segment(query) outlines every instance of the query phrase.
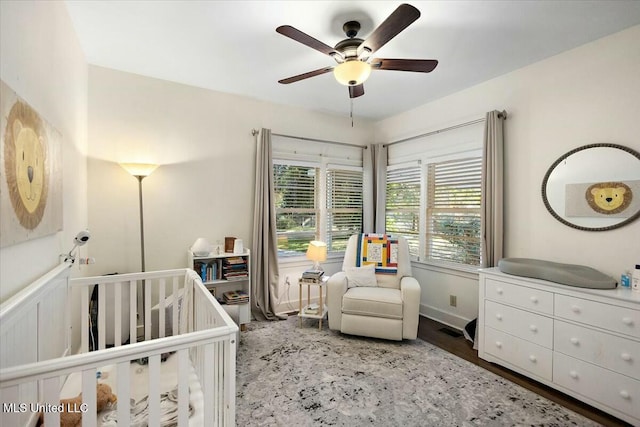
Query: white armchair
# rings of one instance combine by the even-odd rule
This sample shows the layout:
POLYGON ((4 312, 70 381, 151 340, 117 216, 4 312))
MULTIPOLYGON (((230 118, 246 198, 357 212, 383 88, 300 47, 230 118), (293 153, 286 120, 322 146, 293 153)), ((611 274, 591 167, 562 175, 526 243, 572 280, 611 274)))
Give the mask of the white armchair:
POLYGON ((420 287, 416 279, 411 276, 411 266, 407 242, 403 237, 398 237, 397 274, 375 274, 375 284, 371 286, 353 286, 354 279, 349 285, 348 272, 353 278, 358 255, 358 235, 353 235, 349 239, 344 258, 342 271, 331 276, 328 282, 328 294, 327 299, 329 328, 347 334, 394 340, 416 339, 419 319, 420 287))

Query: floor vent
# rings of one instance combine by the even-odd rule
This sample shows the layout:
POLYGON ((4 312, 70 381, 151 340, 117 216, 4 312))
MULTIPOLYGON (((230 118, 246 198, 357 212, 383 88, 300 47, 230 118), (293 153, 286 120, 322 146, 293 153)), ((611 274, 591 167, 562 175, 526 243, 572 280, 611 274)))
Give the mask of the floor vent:
POLYGON ((444 328, 440 328, 439 331, 455 338, 458 338, 463 336, 463 334, 455 330, 449 328, 443 327, 444 328))

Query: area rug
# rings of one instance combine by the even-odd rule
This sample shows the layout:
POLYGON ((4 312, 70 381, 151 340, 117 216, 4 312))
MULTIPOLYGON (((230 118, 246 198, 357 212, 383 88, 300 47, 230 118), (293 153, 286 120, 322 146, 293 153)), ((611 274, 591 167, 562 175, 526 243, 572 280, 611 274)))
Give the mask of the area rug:
POLYGON ((421 340, 397 342, 344 335, 330 330, 325 326, 319 331, 317 321, 303 319, 302 327, 298 327, 298 318, 293 316, 286 320, 271 322, 251 322, 241 334, 237 362, 237 394, 236 425, 241 426, 521 426, 598 426, 594 422, 492 373, 421 340))

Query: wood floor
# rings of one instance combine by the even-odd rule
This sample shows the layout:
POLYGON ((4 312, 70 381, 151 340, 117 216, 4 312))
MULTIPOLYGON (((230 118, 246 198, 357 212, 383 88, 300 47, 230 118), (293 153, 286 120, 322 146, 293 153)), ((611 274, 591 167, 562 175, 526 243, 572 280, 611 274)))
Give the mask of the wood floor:
POLYGON ((451 353, 470 362, 482 367, 546 398, 568 408, 605 426, 629 426, 631 425, 558 391, 498 365, 479 359, 477 351, 472 349, 472 343, 461 336, 453 336, 449 333, 459 331, 424 317, 420 315, 418 337, 451 353))

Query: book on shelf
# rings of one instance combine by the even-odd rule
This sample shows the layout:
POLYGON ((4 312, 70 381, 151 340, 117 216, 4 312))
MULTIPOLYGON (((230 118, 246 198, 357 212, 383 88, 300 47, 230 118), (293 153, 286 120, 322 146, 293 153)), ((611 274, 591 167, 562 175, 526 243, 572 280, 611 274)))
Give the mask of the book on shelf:
POLYGON ((235 257, 229 257, 222 260, 222 278, 228 280, 238 280, 243 279, 248 277, 248 266, 246 257, 239 256, 235 257))
POLYGON ((227 304, 243 304, 249 302, 249 295, 245 291, 241 290, 236 290, 232 291, 228 291, 223 293, 223 301, 227 304))

